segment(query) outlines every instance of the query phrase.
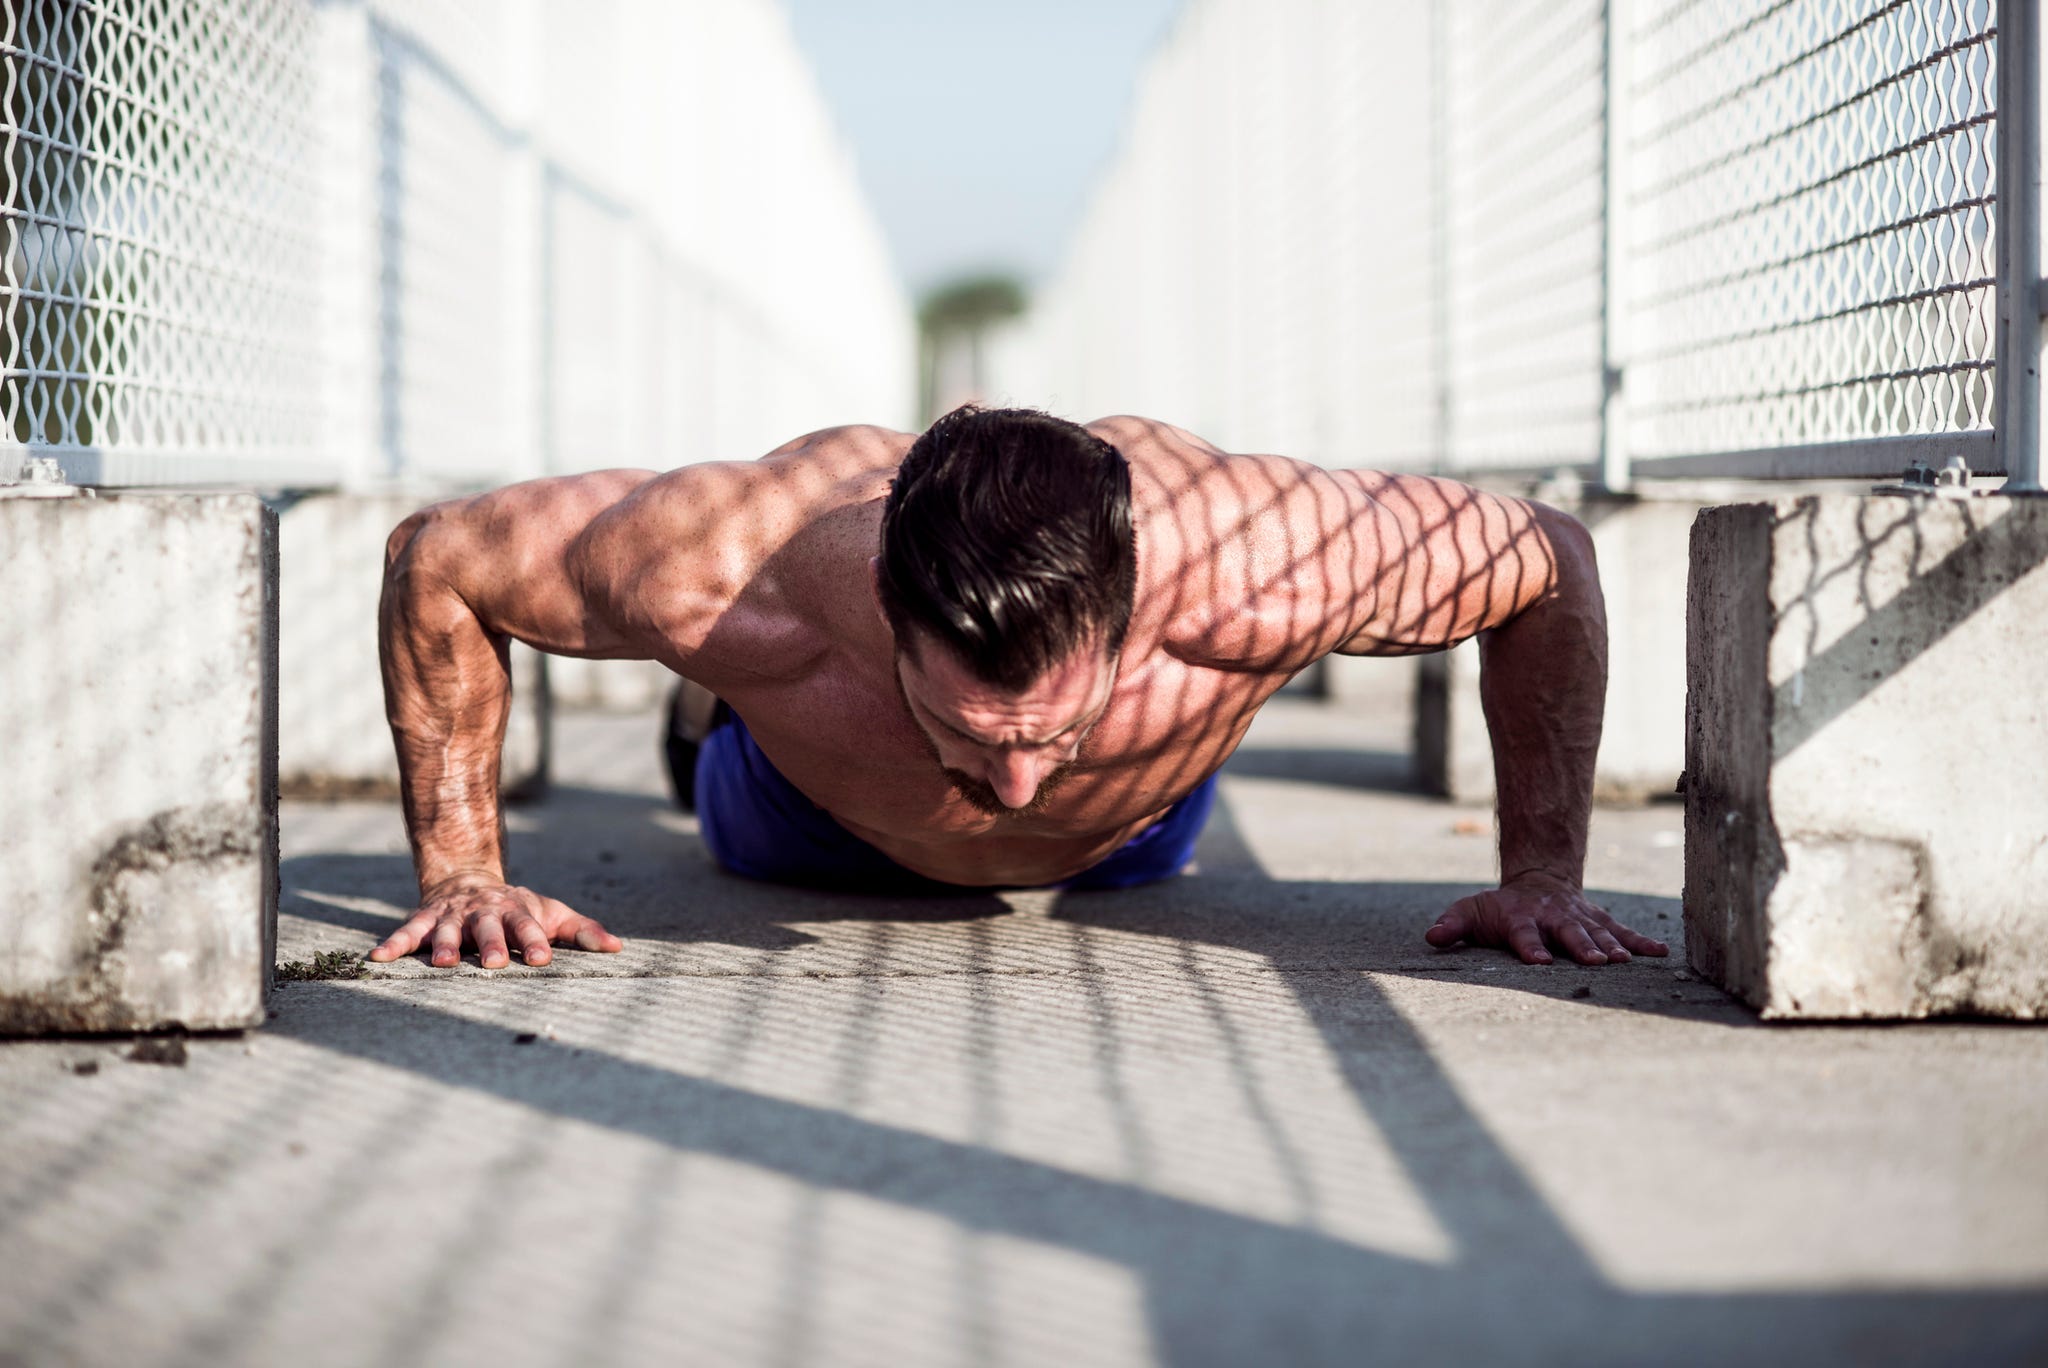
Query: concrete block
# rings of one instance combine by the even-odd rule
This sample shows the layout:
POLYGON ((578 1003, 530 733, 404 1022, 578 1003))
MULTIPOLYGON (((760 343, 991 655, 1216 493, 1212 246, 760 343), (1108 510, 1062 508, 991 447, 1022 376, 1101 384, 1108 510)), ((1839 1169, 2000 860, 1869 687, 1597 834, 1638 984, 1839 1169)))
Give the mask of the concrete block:
MULTIPOLYGON (((405 495, 321 494, 294 502, 280 517, 282 620, 279 655, 281 786, 288 797, 395 797, 400 774, 385 715, 377 640, 385 542, 393 529, 426 501, 405 495)), ((515 642, 511 652, 513 701, 501 766, 501 788, 515 796, 537 792, 546 783, 550 718, 547 657, 515 642)))
POLYGON ((5 783, 0 785, 0 1033, 240 1028, 262 1023, 275 941, 277 888, 276 731, 277 528, 275 518, 252 493, 78 492, 52 499, 0 495, 0 563, 7 566, 0 693, 6 704, 5 783))
POLYGON ((611 712, 644 712, 664 704, 678 677, 660 662, 627 660, 593 660, 568 657, 550 657, 547 668, 549 693, 554 705, 561 708, 611 712))
POLYGON ((1478 647, 1476 641, 1469 641, 1451 651, 1419 657, 1415 675, 1413 762, 1416 781, 1425 790, 1461 803, 1491 804, 1495 796, 1492 750, 1480 700, 1478 647))
POLYGON ((1685 927, 1692 967, 1775 1018, 1907 1018, 1964 1013, 2030 1018, 2048 1015, 2048 720, 2040 682, 2048 640, 2048 503, 1995 497, 1951 501, 1833 495, 1715 509, 1702 514, 1692 534, 1688 634, 1685 927))
POLYGON ((1381 710, 1397 716, 1405 713, 1413 704, 1416 685, 1415 677, 1421 656, 1354 656, 1332 655, 1319 662, 1321 697, 1349 708, 1381 710))
MULTIPOLYGON (((1627 804, 1674 793, 1684 763, 1686 548, 1689 527, 1702 505, 1693 499, 1589 497, 1568 509, 1586 524, 1595 543, 1609 623, 1609 679, 1595 786, 1597 800, 1627 804)), ((1469 642, 1448 653, 1424 658, 1417 675, 1415 758, 1417 781, 1426 789, 1462 803, 1491 803, 1495 796, 1492 751, 1480 703, 1477 642, 1469 642)))

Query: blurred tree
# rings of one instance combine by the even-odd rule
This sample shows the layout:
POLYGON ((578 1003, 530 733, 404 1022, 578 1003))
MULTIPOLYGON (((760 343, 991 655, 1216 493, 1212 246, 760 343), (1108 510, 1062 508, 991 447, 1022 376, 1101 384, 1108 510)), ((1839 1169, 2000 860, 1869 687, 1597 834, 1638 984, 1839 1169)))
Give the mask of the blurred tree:
POLYGON ((987 334, 996 327, 1021 315, 1029 303, 1024 285, 1012 275, 992 273, 961 278, 928 291, 919 304, 920 350, 920 406, 926 422, 959 404, 984 398, 986 382, 984 347, 987 334))

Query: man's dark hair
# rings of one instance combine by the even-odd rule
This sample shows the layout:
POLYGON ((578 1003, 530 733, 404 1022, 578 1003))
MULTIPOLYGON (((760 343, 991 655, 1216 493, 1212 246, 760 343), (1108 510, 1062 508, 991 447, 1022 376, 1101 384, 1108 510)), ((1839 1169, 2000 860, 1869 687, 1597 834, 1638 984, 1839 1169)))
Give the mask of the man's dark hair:
POLYGON ((879 586, 883 608, 899 641, 914 651, 915 630, 950 648, 980 679, 1007 690, 1021 690, 1092 638, 1112 653, 1121 647, 1131 614, 1136 573, 1129 466, 1116 448, 1077 425, 1031 409, 981 409, 969 404, 941 418, 913 443, 893 482, 882 515, 879 586))

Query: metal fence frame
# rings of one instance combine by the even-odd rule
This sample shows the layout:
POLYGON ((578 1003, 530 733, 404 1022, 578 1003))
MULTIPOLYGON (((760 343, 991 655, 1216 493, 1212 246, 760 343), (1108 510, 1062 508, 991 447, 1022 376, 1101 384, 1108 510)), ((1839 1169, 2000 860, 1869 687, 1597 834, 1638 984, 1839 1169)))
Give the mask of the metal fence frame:
POLYGON ((2041 275, 2042 104, 2040 95, 2043 29, 2036 0, 1995 0, 1994 39, 1997 88, 1994 222, 1996 258, 1994 357, 1991 370, 1993 423, 1985 429, 1873 437, 1647 457, 1631 455, 1627 445, 1628 318, 1619 277, 1627 248, 1624 231, 1627 200, 1621 173, 1626 158, 1627 88, 1615 75, 1627 69, 1622 0, 1606 0, 1606 164, 1603 208, 1605 251, 1602 290, 1605 400, 1599 460, 1582 472, 1609 492, 1626 492, 1636 480, 1665 478, 1762 480, 1893 478, 1916 463, 1937 466, 1959 456, 1973 475, 2006 475, 2006 493, 2040 493, 2041 320, 2048 307, 2048 284, 2041 275))
POLYGON ((1998 19, 1999 145, 1998 245, 1995 465, 2007 475, 2005 493, 2040 493, 2041 322, 2045 297, 2041 282, 2040 203, 2043 149, 2041 78, 2043 29, 2036 0, 2000 0, 1998 19))
POLYGON ((0 30, 0 182, 0 482, 28 457, 54 458, 75 483, 460 488, 608 465, 669 465, 756 455, 809 428, 911 415, 914 320, 852 166, 774 0, 682 7, 659 0, 7 0, 0 30), (741 86, 755 97, 738 129, 725 121, 741 86))
POLYGON ((2036 0, 1503 0, 1191 0, 1140 85, 1123 147, 1099 184, 1059 270, 1040 293, 1000 395, 1073 413, 1156 411, 1237 449, 1479 477, 1539 477, 1561 470, 1616 492, 1649 480, 1893 479, 1915 461, 2007 477, 2013 491, 2039 487, 2043 30, 2036 0))

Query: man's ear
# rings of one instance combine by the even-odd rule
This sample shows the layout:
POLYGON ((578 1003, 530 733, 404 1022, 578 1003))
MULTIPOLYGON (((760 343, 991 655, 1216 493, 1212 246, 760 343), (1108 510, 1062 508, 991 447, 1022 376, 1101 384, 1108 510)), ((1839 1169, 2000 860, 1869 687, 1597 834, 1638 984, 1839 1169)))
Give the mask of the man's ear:
POLYGON ((888 616, 883 607, 883 597, 881 585, 881 572, 880 559, 878 555, 870 558, 868 565, 870 576, 871 601, 878 617, 888 626, 888 616))

